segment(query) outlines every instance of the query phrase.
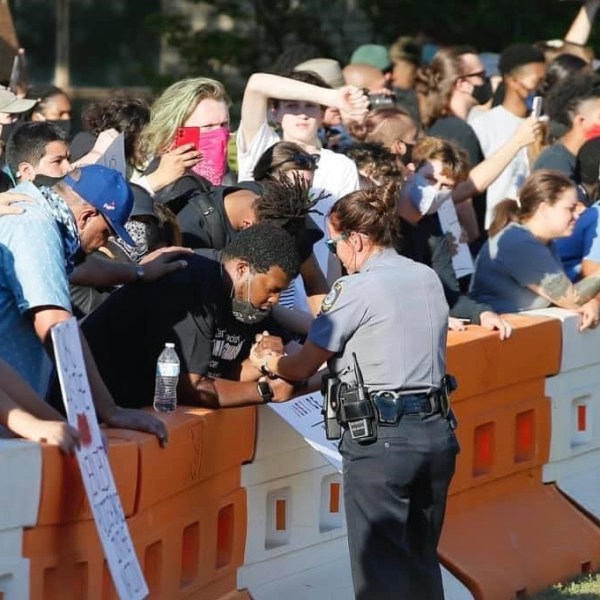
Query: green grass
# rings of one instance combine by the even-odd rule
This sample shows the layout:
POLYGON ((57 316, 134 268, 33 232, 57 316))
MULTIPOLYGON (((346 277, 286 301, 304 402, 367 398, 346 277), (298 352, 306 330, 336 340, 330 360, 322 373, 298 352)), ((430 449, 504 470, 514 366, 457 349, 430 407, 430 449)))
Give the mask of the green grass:
POLYGON ((585 575, 571 582, 563 584, 558 584, 538 594, 531 596, 530 600, 564 600, 568 599, 579 600, 600 600, 600 573, 585 575))

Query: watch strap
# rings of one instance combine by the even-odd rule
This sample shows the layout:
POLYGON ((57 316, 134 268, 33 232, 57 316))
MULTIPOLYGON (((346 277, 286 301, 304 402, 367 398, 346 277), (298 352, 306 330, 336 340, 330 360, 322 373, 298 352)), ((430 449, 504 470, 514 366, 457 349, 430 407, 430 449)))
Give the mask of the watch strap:
POLYGON ((273 401, 273 392, 268 382, 265 378, 260 378, 257 383, 257 389, 258 393, 262 400, 262 403, 265 404, 269 403, 273 401))

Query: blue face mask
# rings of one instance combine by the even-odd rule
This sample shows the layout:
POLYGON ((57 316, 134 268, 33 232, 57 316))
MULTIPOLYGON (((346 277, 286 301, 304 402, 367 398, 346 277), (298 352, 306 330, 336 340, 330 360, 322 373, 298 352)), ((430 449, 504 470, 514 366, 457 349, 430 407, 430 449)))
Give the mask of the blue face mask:
POLYGON ((529 92, 526 98, 525 99, 525 103, 527 107, 528 111, 532 111, 533 107, 534 99, 538 94, 535 92, 529 92))

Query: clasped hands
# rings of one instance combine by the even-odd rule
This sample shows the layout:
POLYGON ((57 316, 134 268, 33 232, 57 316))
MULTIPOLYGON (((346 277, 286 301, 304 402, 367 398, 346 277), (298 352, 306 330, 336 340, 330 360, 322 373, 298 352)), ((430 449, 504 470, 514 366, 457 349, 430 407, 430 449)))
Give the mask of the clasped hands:
POLYGON ((252 364, 256 369, 261 370, 269 356, 283 356, 285 353, 283 342, 280 337, 270 335, 268 331, 263 331, 262 333, 256 334, 254 343, 251 348, 249 357, 252 364))

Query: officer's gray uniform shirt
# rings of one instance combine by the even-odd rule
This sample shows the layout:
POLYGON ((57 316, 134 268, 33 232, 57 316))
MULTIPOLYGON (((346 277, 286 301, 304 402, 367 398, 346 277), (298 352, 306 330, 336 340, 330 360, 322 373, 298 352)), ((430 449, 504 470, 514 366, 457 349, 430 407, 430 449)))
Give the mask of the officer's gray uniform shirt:
POLYGON ((399 255, 392 249, 385 249, 369 257, 359 273, 338 279, 323 302, 322 311, 313 323, 308 338, 312 343, 337 354, 329 362, 329 369, 345 382, 353 383, 352 352, 356 354, 366 385, 372 390, 410 390, 427 391, 438 387, 444 374, 448 320, 448 308, 440 281, 434 271, 426 266, 399 255))

